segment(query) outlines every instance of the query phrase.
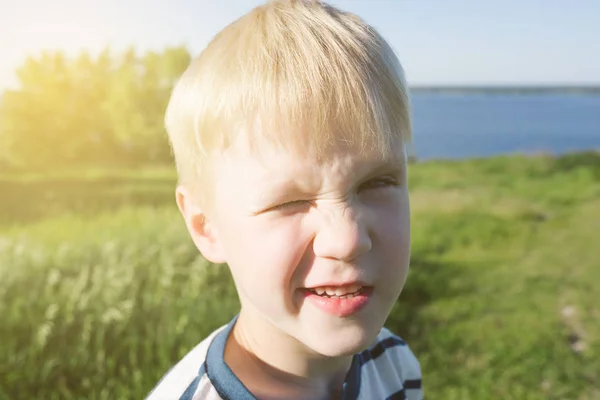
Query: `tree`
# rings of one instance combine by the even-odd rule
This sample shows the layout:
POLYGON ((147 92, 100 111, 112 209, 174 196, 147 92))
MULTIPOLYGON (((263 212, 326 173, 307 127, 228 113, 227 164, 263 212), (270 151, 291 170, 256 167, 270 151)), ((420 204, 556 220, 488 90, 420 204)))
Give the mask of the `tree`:
POLYGON ((184 47, 167 48, 163 53, 149 52, 139 58, 132 47, 121 55, 113 56, 108 48, 101 52, 95 59, 85 52, 73 59, 68 59, 60 52, 51 53, 43 52, 39 58, 28 57, 18 71, 19 89, 6 91, 0 101, 0 144, 3 150, 0 154, 13 166, 30 170, 122 164, 139 165, 150 162, 172 162, 163 124, 164 112, 173 86, 190 62, 190 55, 184 47))

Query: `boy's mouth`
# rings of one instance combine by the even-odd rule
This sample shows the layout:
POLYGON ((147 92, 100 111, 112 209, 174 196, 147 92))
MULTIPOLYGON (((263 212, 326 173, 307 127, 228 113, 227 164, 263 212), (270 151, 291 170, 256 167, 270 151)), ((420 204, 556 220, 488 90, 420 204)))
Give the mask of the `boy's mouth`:
POLYGON ((343 299, 352 298, 359 295, 364 292, 365 288, 364 286, 356 285, 351 285, 347 286, 341 287, 326 286, 311 288, 307 288, 308 291, 321 297, 332 298, 336 298, 343 299))
POLYGON ((322 286, 302 289, 305 298, 313 305, 325 313, 334 315, 338 317, 347 317, 354 314, 366 306, 372 296, 374 287, 370 286, 366 286, 361 283, 354 283, 338 286, 322 286))

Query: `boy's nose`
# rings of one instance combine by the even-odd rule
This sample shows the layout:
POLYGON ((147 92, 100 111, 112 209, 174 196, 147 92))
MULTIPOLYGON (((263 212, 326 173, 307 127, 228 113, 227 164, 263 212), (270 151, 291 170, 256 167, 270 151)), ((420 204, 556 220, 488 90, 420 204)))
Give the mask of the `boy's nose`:
POLYGON ((313 250, 317 257, 336 259, 342 261, 349 262, 357 258, 371 249, 372 243, 368 228, 361 213, 349 207, 343 209, 330 212, 324 215, 320 228, 314 237, 313 250))

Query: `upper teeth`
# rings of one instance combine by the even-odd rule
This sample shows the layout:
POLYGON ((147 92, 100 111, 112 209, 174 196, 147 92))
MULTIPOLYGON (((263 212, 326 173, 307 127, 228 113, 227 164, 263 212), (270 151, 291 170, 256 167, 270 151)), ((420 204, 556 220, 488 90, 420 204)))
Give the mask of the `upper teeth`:
POLYGON ((330 296, 341 296, 354 293, 363 288, 358 285, 351 285, 344 287, 320 287, 309 289, 313 292, 319 295, 321 295, 325 293, 330 296))

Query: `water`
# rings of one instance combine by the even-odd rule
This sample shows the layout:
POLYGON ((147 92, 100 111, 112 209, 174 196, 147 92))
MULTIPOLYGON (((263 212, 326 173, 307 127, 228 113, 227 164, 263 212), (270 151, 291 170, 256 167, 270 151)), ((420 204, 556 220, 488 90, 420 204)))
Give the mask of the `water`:
POLYGON ((418 159, 483 157, 509 153, 537 153, 541 152, 557 154, 574 151, 596 149, 600 150, 600 95, 553 94, 533 95, 489 94, 449 94, 415 93, 412 96, 415 149, 418 159))

